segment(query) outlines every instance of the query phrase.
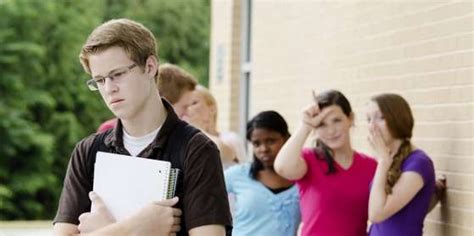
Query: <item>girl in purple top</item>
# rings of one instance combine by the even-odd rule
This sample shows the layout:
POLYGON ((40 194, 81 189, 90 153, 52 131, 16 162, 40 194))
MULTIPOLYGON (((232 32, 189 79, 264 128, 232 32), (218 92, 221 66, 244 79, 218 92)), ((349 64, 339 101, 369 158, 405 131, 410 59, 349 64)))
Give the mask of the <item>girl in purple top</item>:
POLYGON ((401 96, 394 94, 382 94, 372 98, 368 106, 367 117, 369 128, 369 141, 375 152, 378 164, 374 178, 369 200, 369 218, 372 223, 368 234, 372 236, 380 235, 387 236, 421 236, 423 232, 423 223, 428 210, 431 199, 435 190, 435 175, 432 161, 424 152, 414 147, 410 141, 414 124, 412 113, 408 103, 401 96))

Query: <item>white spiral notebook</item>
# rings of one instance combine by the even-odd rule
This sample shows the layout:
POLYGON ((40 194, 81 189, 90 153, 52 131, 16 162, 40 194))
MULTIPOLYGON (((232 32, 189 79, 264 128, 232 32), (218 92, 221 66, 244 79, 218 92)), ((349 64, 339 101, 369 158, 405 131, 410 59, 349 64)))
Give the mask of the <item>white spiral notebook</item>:
POLYGON ((160 201, 174 197, 179 169, 171 169, 171 163, 166 161, 162 161, 116 154, 103 152, 98 152, 96 158, 94 174, 93 189, 103 200, 105 204, 116 220, 120 220, 132 214, 149 203, 155 201, 160 201))

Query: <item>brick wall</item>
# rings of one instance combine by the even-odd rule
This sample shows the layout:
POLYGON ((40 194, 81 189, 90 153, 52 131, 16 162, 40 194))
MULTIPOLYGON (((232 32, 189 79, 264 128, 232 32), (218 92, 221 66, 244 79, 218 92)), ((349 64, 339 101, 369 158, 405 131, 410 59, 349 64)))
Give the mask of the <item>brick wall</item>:
MULTIPOLYGON (((474 64, 473 31, 474 13, 472 1, 364 1, 253 0, 252 45, 251 115, 267 109, 277 110, 286 118, 292 131, 300 118, 300 111, 311 99, 311 90, 319 91, 334 88, 346 94, 353 106, 357 117, 353 135, 354 148, 370 153, 366 140, 366 129, 364 107, 370 96, 382 92, 398 92, 409 101, 413 109, 416 123, 413 142, 433 158, 438 175, 443 174, 447 176, 449 189, 446 204, 437 206, 426 219, 425 235, 474 235, 474 127, 474 64)), ((213 26, 213 35, 229 30, 231 23, 222 28, 213 26)), ((228 91, 215 89, 215 93, 223 96, 228 91)), ((220 1, 214 0, 216 8, 220 1)))
POLYGON ((218 102, 218 129, 225 131, 238 131, 239 127, 239 89, 240 85, 239 81, 240 77, 240 52, 241 48, 240 41, 240 1, 223 0, 212 1, 211 7, 211 27, 210 72, 209 87, 218 102))

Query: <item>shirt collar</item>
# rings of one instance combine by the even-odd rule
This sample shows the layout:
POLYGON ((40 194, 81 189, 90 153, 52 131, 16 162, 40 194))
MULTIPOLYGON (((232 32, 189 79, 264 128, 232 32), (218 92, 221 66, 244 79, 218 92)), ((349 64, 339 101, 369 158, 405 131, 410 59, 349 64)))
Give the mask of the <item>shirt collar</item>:
MULTIPOLYGON (((165 121, 162 126, 157 135, 153 141, 150 146, 154 149, 157 148, 161 148, 165 145, 166 141, 174 127, 178 123, 179 119, 169 102, 162 98, 162 101, 167 114, 165 121)), ((120 147, 124 148, 123 141, 123 127, 122 123, 119 118, 117 123, 113 130, 106 136, 104 142, 107 147, 110 148, 114 147, 116 149, 120 147)))

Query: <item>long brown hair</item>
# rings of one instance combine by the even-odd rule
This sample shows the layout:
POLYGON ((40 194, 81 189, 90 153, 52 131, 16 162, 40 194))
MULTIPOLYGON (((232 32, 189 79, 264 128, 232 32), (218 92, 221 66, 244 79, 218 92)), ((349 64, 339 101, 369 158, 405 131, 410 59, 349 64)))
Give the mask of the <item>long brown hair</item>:
MULTIPOLYGON (((339 106, 343 112, 347 117, 351 117, 352 113, 352 109, 349 101, 344 95, 344 94, 339 91, 335 90, 329 90, 319 94, 315 99, 318 103, 318 105, 321 110, 327 107, 334 105, 339 106)), ((327 175, 332 174, 337 172, 335 165, 335 161, 333 157, 332 150, 325 144, 320 140, 316 138, 315 143, 314 153, 320 154, 318 152, 322 151, 324 155, 315 155, 318 157, 325 160, 328 165, 328 170, 326 173, 327 175)))
POLYGON ((404 98, 397 94, 389 93, 383 93, 385 94, 376 95, 370 99, 377 104, 384 118, 385 122, 392 137, 396 139, 401 139, 402 143, 393 158, 393 161, 387 175, 387 183, 385 190, 387 194, 391 193, 393 187, 401 175, 401 166, 404 161, 412 151, 412 146, 410 141, 414 125, 414 119, 409 104, 404 98))

